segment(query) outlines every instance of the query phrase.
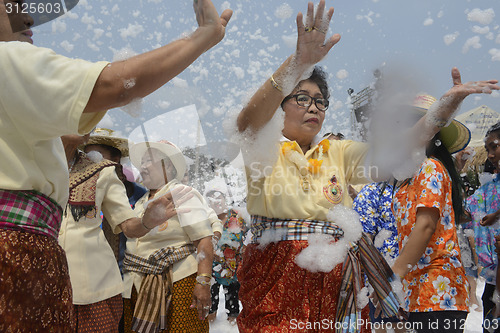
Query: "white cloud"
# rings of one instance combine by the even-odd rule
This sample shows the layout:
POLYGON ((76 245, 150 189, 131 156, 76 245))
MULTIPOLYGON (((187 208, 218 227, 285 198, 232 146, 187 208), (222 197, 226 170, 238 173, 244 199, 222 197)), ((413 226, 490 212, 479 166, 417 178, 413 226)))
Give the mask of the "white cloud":
POLYGON ((64 40, 64 41, 60 43, 60 45, 66 52, 70 53, 74 48, 74 44, 72 44, 66 40, 64 40))
POLYGON ((460 34, 459 33, 458 31, 451 34, 448 34, 443 37, 444 43, 447 45, 449 45, 456 41, 456 40, 460 34))
POLYGON ((488 26, 482 27, 476 25, 474 26, 473 26, 471 30, 475 33, 478 34, 486 34, 490 32, 490 30, 488 26))
POLYGON ((282 19, 284 20, 290 18, 293 14, 294 12, 290 5, 286 3, 280 6, 275 10, 274 14, 277 18, 282 19))
POLYGON ((120 35, 123 39, 127 39, 129 37, 133 37, 133 38, 137 37, 140 33, 144 32, 144 28, 142 25, 138 24, 130 24, 130 22, 127 28, 123 28, 119 30, 120 34, 120 35))
POLYGON ((472 22, 477 22, 483 25, 487 25, 490 24, 495 16, 494 10, 491 8, 483 10, 479 9, 480 8, 476 8, 467 13, 467 19, 472 22))
POLYGON ((500 50, 495 48, 489 50, 489 53, 492 57, 491 61, 500 61, 500 50))
POLYGON ((480 38, 479 36, 475 36, 468 39, 467 40, 464 45, 462 49, 462 51, 464 54, 468 52, 471 47, 477 49, 481 48, 482 45, 480 43, 480 38))
POLYGON ((425 26, 429 26, 433 24, 434 22, 435 21, 431 18, 426 18, 428 19, 424 20, 423 25, 425 26))
POLYGON ((344 69, 339 70, 336 74, 336 76, 339 80, 343 80, 346 79, 349 75, 348 71, 344 69))

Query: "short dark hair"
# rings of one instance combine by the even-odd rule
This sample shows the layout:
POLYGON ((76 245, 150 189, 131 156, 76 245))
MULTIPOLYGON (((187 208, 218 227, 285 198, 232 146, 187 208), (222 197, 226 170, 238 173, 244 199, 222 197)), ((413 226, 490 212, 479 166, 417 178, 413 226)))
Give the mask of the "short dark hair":
POLYGON ((329 87, 328 84, 327 80, 328 74, 324 71, 322 67, 318 66, 315 66, 311 76, 307 79, 317 84, 324 99, 329 99, 330 95, 329 87))
POLYGON ((497 122, 496 124, 489 128, 485 136, 486 137, 490 136, 489 135, 494 133, 499 139, 500 137, 500 122, 497 122))
MULTIPOLYGON (((328 100, 330 96, 330 93, 328 84, 327 80, 328 74, 324 71, 322 67, 318 66, 315 66, 312 73, 308 78, 302 81, 309 80, 317 84, 323 97, 323 98, 328 100)), ((289 99, 290 95, 284 98, 281 104, 283 107, 283 103, 289 99)))

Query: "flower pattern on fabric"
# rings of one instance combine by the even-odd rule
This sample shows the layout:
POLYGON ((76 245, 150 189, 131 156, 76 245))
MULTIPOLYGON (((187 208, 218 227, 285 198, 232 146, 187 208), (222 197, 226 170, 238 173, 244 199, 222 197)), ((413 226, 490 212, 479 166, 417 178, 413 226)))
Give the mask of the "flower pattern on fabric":
POLYGON ((419 207, 435 208, 439 209, 440 217, 435 230, 421 258, 405 277, 403 284, 406 292, 405 300, 406 310, 413 312, 420 312, 449 310, 468 311, 469 302, 468 295, 468 284, 465 278, 465 272, 462 266, 458 244, 452 200, 451 180, 444 166, 438 161, 434 159, 427 159, 423 164, 417 174, 406 184, 399 188, 394 198, 393 207, 395 217, 400 236, 399 246, 400 250, 404 247, 405 241, 410 235, 416 222, 416 214, 419 207))
POLYGON ((224 223, 221 237, 217 244, 213 264, 213 275, 219 284, 226 285, 237 282, 236 271, 238 266, 241 261, 244 245, 244 241, 247 230, 246 223, 234 210, 230 210, 224 223))
POLYGON ((354 200, 353 205, 353 209, 359 214, 361 223, 363 227, 363 231, 375 237, 375 245, 382 255, 387 259, 392 259, 396 258, 399 252, 398 247, 398 234, 395 220, 391 208, 392 196, 393 188, 390 184, 386 184, 385 188, 383 188, 383 183, 372 183, 363 187, 354 200), (390 238, 387 232, 381 245, 376 241, 376 237, 382 230, 388 230, 391 234, 390 238))
POLYGON ((500 209, 500 174, 497 174, 493 180, 483 185, 472 195, 466 201, 467 205, 466 209, 472 214, 472 221, 464 225, 464 228, 473 229, 476 246, 476 252, 478 259, 478 264, 482 266, 481 275, 486 279, 486 283, 495 284, 497 260, 497 256, 495 252, 495 243, 494 236, 496 231, 497 235, 499 230, 495 230, 491 227, 484 227, 480 225, 480 221, 485 215, 496 212, 500 209))

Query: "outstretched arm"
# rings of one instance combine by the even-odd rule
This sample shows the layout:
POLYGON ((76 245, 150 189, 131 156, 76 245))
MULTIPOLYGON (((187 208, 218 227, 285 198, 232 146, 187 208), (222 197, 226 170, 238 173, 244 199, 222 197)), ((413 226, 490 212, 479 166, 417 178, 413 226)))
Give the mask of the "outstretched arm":
POLYGON ((187 38, 181 39, 154 50, 123 61, 114 62, 103 70, 95 85, 84 112, 98 112, 125 105, 138 98, 143 98, 161 87, 184 70, 202 54, 220 42, 225 34, 225 29, 232 15, 232 11, 227 9, 219 16, 211 0, 195 0, 194 9, 199 26, 195 32, 187 38), (135 79, 135 85, 131 88, 125 88, 124 82, 131 79, 135 79))
POLYGON ((237 120, 238 129, 241 133, 250 127, 253 131, 257 131, 270 121, 285 96, 291 93, 303 75, 309 69, 324 58, 335 44, 340 40, 340 34, 334 34, 331 38, 325 39, 329 24, 335 10, 331 8, 325 13, 325 0, 321 0, 315 14, 313 2, 309 2, 306 20, 306 25, 304 26, 302 13, 299 12, 296 19, 298 36, 297 43, 296 52, 285 61, 277 70, 270 79, 265 82, 253 96, 249 102, 240 113, 237 120))
POLYGON ((426 146, 428 142, 452 118, 462 102, 466 97, 472 94, 483 94, 481 93, 491 94, 493 90, 499 90, 498 80, 474 81, 462 83, 461 76, 458 68, 454 67, 451 72, 453 86, 436 102, 437 104, 432 106, 426 114, 416 125, 413 129, 416 138, 420 138, 421 145, 426 146))

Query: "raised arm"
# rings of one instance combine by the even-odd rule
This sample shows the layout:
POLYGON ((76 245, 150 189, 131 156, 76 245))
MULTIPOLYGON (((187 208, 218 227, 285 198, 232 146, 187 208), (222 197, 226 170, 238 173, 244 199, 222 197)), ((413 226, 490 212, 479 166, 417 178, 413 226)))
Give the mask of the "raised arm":
POLYGON ((257 131, 265 125, 272 118, 285 96, 291 93, 304 74, 327 55, 330 50, 340 39, 340 34, 335 34, 326 40, 326 34, 335 9, 331 8, 325 13, 325 0, 321 0, 315 14, 313 2, 309 2, 308 7, 305 26, 304 26, 302 13, 299 12, 296 19, 298 36, 297 43, 296 52, 287 59, 276 71, 269 80, 265 82, 253 96, 249 102, 240 113, 237 120, 238 129, 241 133, 250 127, 253 131, 257 131))
POLYGON ((143 98, 156 90, 183 71, 201 55, 221 41, 225 34, 225 28, 232 15, 232 11, 227 9, 219 16, 211 0, 195 0, 193 5, 199 27, 191 36, 176 41, 157 49, 131 58, 123 61, 114 62, 103 70, 97 81, 84 112, 98 112, 125 105, 138 98, 143 98), (131 88, 126 88, 124 82, 131 79, 135 79, 135 85, 131 88))
POLYGON ((461 80, 461 76, 458 68, 454 67, 451 72, 453 85, 429 110, 426 114, 416 125, 413 129, 416 138, 420 138, 421 145, 426 146, 429 140, 445 126, 455 113, 464 99, 471 94, 491 94, 493 90, 499 90, 498 80, 476 81, 471 81, 463 84, 461 80))

